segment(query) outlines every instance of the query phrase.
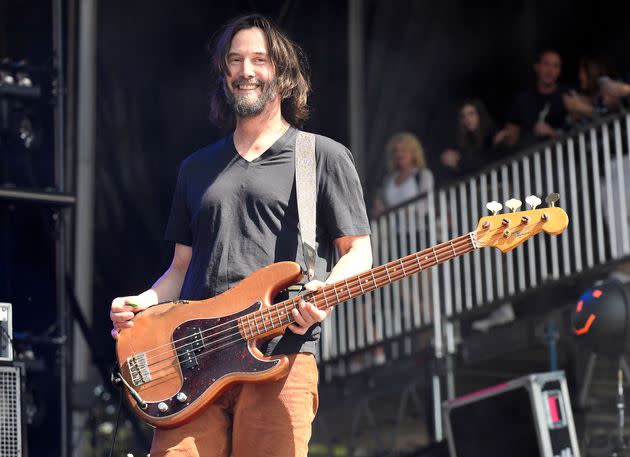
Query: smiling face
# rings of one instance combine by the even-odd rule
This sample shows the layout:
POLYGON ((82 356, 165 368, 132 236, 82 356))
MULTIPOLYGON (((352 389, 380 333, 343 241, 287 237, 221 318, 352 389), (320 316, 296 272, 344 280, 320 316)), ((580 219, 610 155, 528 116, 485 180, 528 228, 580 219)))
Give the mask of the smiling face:
POLYGON ((225 77, 224 91, 228 102, 232 107, 237 117, 246 118, 261 114, 269 104, 280 104, 276 91, 274 78, 275 70, 268 51, 267 40, 261 29, 257 28, 242 29, 233 36, 227 58, 228 73, 225 77))

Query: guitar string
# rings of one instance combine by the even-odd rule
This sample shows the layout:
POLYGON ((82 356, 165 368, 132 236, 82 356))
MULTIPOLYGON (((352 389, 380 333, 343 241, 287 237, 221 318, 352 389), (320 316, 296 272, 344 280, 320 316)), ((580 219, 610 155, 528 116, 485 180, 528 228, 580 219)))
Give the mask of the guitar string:
MULTIPOLYGON (((235 326, 231 325, 222 331, 216 331, 216 329, 231 324, 246 316, 241 316, 232 320, 209 328, 202 331, 195 335, 190 335, 156 347, 144 352, 145 355, 164 347, 171 346, 168 351, 157 354, 152 354, 146 361, 152 360, 166 353, 170 354, 172 350, 172 345, 188 339, 192 339, 200 335, 204 338, 203 334, 214 331, 213 336, 220 336, 221 334, 231 330, 235 326)), ((445 244, 448 245, 435 250, 441 255, 447 251, 452 251, 452 245, 462 246, 462 244, 466 245, 470 243, 470 235, 463 235, 449 242, 443 243, 435 247, 445 244)), ((313 291, 307 294, 272 305, 278 308, 285 301, 291 301, 292 306, 297 305, 302 298, 308 301, 312 301, 314 295, 324 295, 332 289, 332 284, 330 284, 327 291, 320 289, 317 291, 313 291)), ((259 324, 265 326, 267 325, 260 309, 250 314, 260 313, 260 316, 254 316, 253 322, 246 322, 251 329, 252 323, 259 331, 259 324)), ((429 248, 404 257, 404 258, 413 257, 405 262, 417 263, 417 256, 427 250, 431 255, 435 249, 429 248)), ((378 267, 372 270, 379 279, 387 275, 386 264, 378 267), (385 275, 380 274, 385 271, 385 275)), ((175 347, 176 350, 186 345, 192 345, 195 341, 191 341, 175 347)), ((354 277, 357 278, 367 272, 365 272, 354 277)), ((432 258, 426 265, 433 263, 432 258)), ((269 314, 274 310, 266 309, 269 314)), ((280 315, 275 316, 280 320, 280 315)))
MULTIPOLYGON (((433 251, 435 255, 439 249, 440 254, 436 256, 436 264, 440 264, 438 258, 445 250, 452 249, 454 253, 454 248, 456 244, 460 247, 462 243, 467 244, 470 239, 472 247, 471 250, 475 250, 475 240, 479 245, 480 241, 470 237, 478 233, 476 230, 475 232, 471 232, 467 235, 463 235, 454 239, 440 244, 440 245, 420 251, 405 257, 407 260, 401 262, 403 274, 401 275, 395 274, 395 281, 396 281, 412 274, 417 273, 416 268, 416 264, 418 264, 418 255, 425 251, 433 251), (408 274, 405 272, 404 263, 410 263, 413 270, 408 274)), ((347 287, 347 291, 348 297, 343 300, 344 301, 351 299, 354 294, 358 292, 357 288, 361 290, 361 293, 357 295, 363 295, 364 293, 359 279, 358 284, 353 284, 351 292, 351 287, 347 287)), ((222 338, 211 341, 210 344, 215 344, 230 338, 235 335, 239 336, 236 341, 243 340, 240 330, 236 327, 236 332, 230 333, 222 338)), ((392 282, 387 266, 388 264, 376 268, 371 272, 377 272, 380 280, 385 277, 381 274, 384 271, 388 277, 388 281, 392 282)), ((317 300, 321 300, 322 296, 318 297, 317 295, 323 295, 325 301, 325 295, 326 291, 322 291, 321 289, 312 293, 313 297, 304 297, 309 299, 316 305, 317 300)), ((178 358, 178 355, 175 355, 168 358, 156 361, 147 365, 149 367, 154 367, 159 364, 167 363, 169 360, 178 358)), ((226 332, 234 329, 234 326, 230 326, 230 327, 219 333, 214 335, 202 336, 202 344, 205 345, 206 339, 210 339, 212 336, 216 336, 226 332)), ((499 230, 503 229, 503 227, 501 227, 491 230, 485 230, 482 236, 490 234, 499 230)), ((172 349, 161 354, 152 356, 152 360, 162 355, 168 355, 172 354, 172 349)), ((298 297, 292 300, 292 304, 295 304, 295 300, 299 301, 302 297, 298 297)), ((255 317, 254 320, 256 324, 257 329, 259 332, 257 317, 255 317)), ((280 315, 276 314, 276 316, 279 322, 282 322, 280 315)), ((393 267, 399 265, 394 261, 389 264, 395 264, 391 266, 393 267)), ((287 325, 294 322, 293 320, 288 320, 287 325)), ((182 346, 174 348, 175 352, 182 347, 182 346)), ((470 250, 465 251, 459 254, 460 255, 471 251, 470 250)), ((454 256, 444 260, 444 262, 447 261, 456 256, 454 256)), ((362 275, 358 275, 354 281, 356 281, 362 275)), ((232 323, 238 320, 240 318, 237 318, 231 321, 232 323)), ((200 333, 206 333, 212 329, 212 328, 200 333)), ((433 262, 432 260, 426 263, 431 265, 433 262)), ((423 269, 420 261, 420 272, 423 269)), ((271 315, 272 310, 269 310, 267 313, 271 315)), ((263 325, 264 323, 264 319, 261 312, 261 319, 263 319, 263 325)), ((426 261, 430 256, 425 256, 426 261)), ((380 287, 375 283, 377 289, 380 287)), ((328 308, 327 304, 324 308, 328 308)), ((273 323, 273 315, 271 319, 273 323)), ((229 323, 219 324, 224 325, 229 323)), ((169 346, 167 344, 162 346, 169 346)), ((401 261, 403 259, 397 259, 401 261)), ((278 309, 277 307, 276 312, 277 313, 278 309)), ((190 342, 185 344, 191 344, 190 342)), ((393 271, 396 272, 395 268, 393 271)), ((375 279, 376 283, 378 281, 375 279)), ((387 283, 382 285, 387 285, 387 283)), ((205 350, 202 354, 206 352, 205 350)))
MULTIPOLYGON (((439 252, 438 257, 446 251, 454 249, 455 245, 460 249, 462 244, 472 244, 472 250, 477 246, 473 245, 476 241, 479 245, 480 240, 478 239, 470 241, 470 236, 479 233, 477 232, 471 232, 467 235, 463 235, 452 240, 438 245, 433 248, 429 248, 415 253, 397 260, 408 259, 402 262, 403 268, 403 274, 401 275, 395 274, 396 281, 412 274, 417 273, 418 255, 425 251, 429 251, 437 253, 439 252), (405 263, 411 263, 410 273, 406 274, 404 267, 405 263), (437 250, 439 246, 443 246, 437 250)), ((178 355, 170 356, 174 350, 176 351, 184 346, 193 344, 191 343, 187 343, 183 345, 153 356, 149 359, 151 360, 163 355, 168 355, 171 357, 150 363, 147 366, 149 367, 168 362, 171 359, 180 357, 178 355)), ((311 293, 312 297, 304 296, 298 297, 287 301, 291 301, 294 306, 301 298, 306 298, 315 304, 317 300, 321 300, 323 295, 324 301, 326 292, 320 289, 311 293)), ((391 277, 386 266, 389 265, 385 264, 372 270, 373 272, 377 273, 378 279, 382 279, 386 276, 390 279, 391 277), (385 275, 381 274, 385 271, 385 275)), ((350 292, 350 288, 347 287, 348 291, 348 298, 344 299, 343 302, 351 299, 353 295, 361 289, 360 281, 352 286, 353 292, 350 292)), ((242 339, 240 330, 237 327, 236 332, 230 333, 219 339, 215 339, 209 344, 220 342, 234 335, 238 335, 240 339, 242 339)), ((211 338, 212 336, 216 336, 234 329, 233 325, 228 328, 212 335, 202 336, 202 344, 205 344, 206 340, 211 338)), ((241 318, 237 318, 229 322, 205 330, 199 334, 207 333, 213 329, 237 321, 241 318)), ((422 271, 428 265, 433 266, 433 260, 429 260, 423 267, 420 261, 421 266, 418 270, 422 271)), ((496 231, 503 229, 503 227, 491 230, 487 230, 481 235, 484 236, 496 231)), ((261 331, 258 327, 258 317, 255 317, 256 330, 261 331)), ((395 261, 388 263, 393 264, 390 268, 399 265, 395 261)), ((279 314, 276 314, 277 321, 282 322, 279 314)), ((264 319, 261 312, 261 320, 264 325, 264 319)), ((443 262, 450 260, 453 257, 446 258, 443 262)), ((175 341, 180 341, 191 337, 186 337, 175 341)), ((376 285, 378 288, 388 284, 388 282, 380 286, 376 285)), ((458 254, 461 255, 470 251, 469 250, 458 254)), ((271 314, 274 310, 269 310, 267 314, 271 314)), ((173 343, 168 343, 161 346, 168 346, 173 343)), ((291 320, 286 325, 293 323, 295 321, 291 320)), ((425 256, 426 261, 430 256, 425 256)), ((363 291, 361 290, 362 293, 357 295, 363 295, 363 291)), ((273 315, 270 320, 273 322, 273 315)), ((357 275, 357 279, 362 275, 357 275)), ((318 309, 324 309, 328 307, 320 308, 318 309)), ((436 264, 440 264, 439 260, 436 264)))
MULTIPOLYGON (((451 249, 451 244, 456 244, 460 245, 470 242, 470 235, 477 232, 470 232, 470 233, 439 244, 432 248, 428 248, 409 255, 402 258, 413 257, 412 262, 417 262, 415 258, 426 251, 431 254, 436 250, 441 254, 451 249)), ((232 324, 245 316, 241 316, 229 321, 225 322, 204 330, 198 334, 202 335, 208 332, 215 331, 214 336, 218 335, 233 328, 232 324), (225 326, 229 326, 225 330, 218 332, 215 330, 225 326)), ((327 289, 327 292, 320 289, 301 296, 278 303, 271 306, 276 306, 289 301, 294 306, 298 304, 300 299, 304 299, 309 302, 313 295, 320 293, 324 294, 332 289, 332 284, 328 284, 322 289, 327 289)), ((172 345, 179 343, 185 340, 193 339, 198 335, 190 335, 145 351, 144 354, 146 355, 162 348, 170 346, 168 353, 172 349, 172 345)), ((254 316, 253 323, 258 330, 258 325, 264 323, 261 309, 250 314, 260 313, 260 316, 254 316)), ((367 271, 377 274, 385 271, 387 263, 367 271)), ((151 355, 147 360, 163 355, 163 353, 151 355)), ((354 277, 356 278, 366 273, 365 272, 354 277)), ((192 344, 192 341, 184 344, 192 344)))
MULTIPOLYGON (((468 242, 471 235, 475 236, 481 233, 478 231, 473 231, 437 245, 411 254, 400 259, 411 257, 417 258, 418 255, 428 251, 435 252, 437 247, 440 252, 440 256, 443 251, 442 246, 446 249, 452 248, 453 243, 457 240, 456 244, 460 244, 460 241, 468 242)), ((333 284, 329 284, 322 289, 291 299, 272 305, 277 308, 280 304, 288 302, 295 306, 300 299, 310 300, 313 295, 326 294, 325 289, 334 289, 333 284)), ((201 335, 224 326, 229 326, 224 330, 215 334, 215 336, 230 330, 234 327, 229 325, 247 315, 245 315, 204 330, 198 334, 201 335)), ((171 346, 176 343, 196 337, 196 335, 190 335, 156 347, 144 352, 146 354, 157 350, 163 347, 171 346)), ((384 271, 387 273, 386 265, 397 262, 395 260, 386 264, 385 264, 358 275, 354 277, 356 278, 368 272, 373 273, 384 271)), ((258 313, 260 314, 260 323, 265 323, 262 314, 266 310, 269 315, 274 310, 267 309, 260 309, 249 314, 250 315, 258 313)), ((491 233, 505 229, 501 226, 491 230, 485 229, 481 236, 485 236, 491 233)), ((258 331, 259 317, 254 315, 254 323, 258 331)), ((471 242, 479 244, 480 240, 476 238, 471 242)), ((158 357, 164 353, 153 355, 151 358, 158 357)), ((252 323, 248 322, 250 328, 252 323)), ((411 261, 416 262, 413 258, 411 261)), ((477 248, 481 246, 473 246, 477 248)), ((184 343, 186 344, 193 344, 192 343, 184 343)), ((280 320, 279 316, 276 317, 280 320)), ((437 265, 440 262, 436 262, 437 265)))
MULTIPOLYGON (((202 352, 195 357, 199 359, 209 355, 217 351, 241 342, 244 341, 242 337, 239 333, 234 333, 229 336, 232 337, 236 337, 236 338, 224 342, 222 345, 210 348, 202 352)), ((162 371, 168 370, 178 365, 181 367, 182 363, 180 362, 176 362, 167 366, 156 369, 151 372, 152 376, 162 371)), ((163 376, 153 378, 150 382, 153 382, 168 376, 168 374, 163 376)), ((162 362, 176 361, 177 357, 175 356, 165 360, 162 362)), ((471 252, 475 249, 471 247, 463 253, 471 252)), ((402 279, 406 276, 402 276, 394 280, 402 279)))
MULTIPOLYGON (((428 260, 428 255, 425 259, 424 265, 422 265, 422 259, 419 263, 417 259, 408 259, 402 264, 407 263, 409 268, 404 271, 400 270, 396 270, 388 276, 385 274, 380 274, 375 282, 378 289, 378 279, 393 278, 391 282, 397 281, 417 272, 424 270, 426 266, 433 266, 434 262, 432 259, 428 260), (405 273, 405 271, 409 271, 410 273, 405 273)), ((211 340, 207 345, 210 347, 206 350, 202 351, 199 355, 208 354, 218 349, 219 348, 213 348, 212 345, 228 340, 236 335, 236 340, 229 341, 228 344, 237 342, 244 339, 239 331, 236 327, 236 331, 224 336, 219 339, 212 338, 213 335, 208 336, 203 338, 203 344, 206 345, 206 340, 211 340)), ((171 355, 174 351, 168 351, 161 354, 162 355, 170 355, 166 358, 158 361, 154 361, 146 366, 150 368, 162 364, 167 363, 172 360, 178 359, 179 355, 171 355)), ((354 294, 361 291, 361 286, 354 283, 352 287, 347 287, 347 292, 343 293, 349 296, 342 301, 350 300, 354 294)), ((459 256, 472 251, 475 249, 473 245, 469 244, 462 249, 461 245, 462 243, 455 248, 459 251, 459 256)), ((322 297, 313 297, 312 303, 313 303, 320 309, 326 309, 328 306, 323 302, 323 308, 317 303, 323 301, 322 297)), ((163 368, 159 368, 152 370, 152 375, 158 372, 162 369, 168 368, 168 366, 163 368)), ((441 262, 445 262, 454 257, 449 257, 448 259, 445 259, 441 262)), ((438 255, 442 254, 445 251, 441 251, 438 255)), ((174 350, 181 349, 181 345, 179 348, 175 348, 174 350)), ((295 321, 291 321, 286 324, 292 323, 295 321)), ((413 253, 411 257, 416 257, 413 253)), ((231 329, 235 329, 234 325, 231 329)), ((224 346, 220 346, 222 349, 224 346)), ((387 285, 388 283, 382 284, 387 285)), ((449 250, 451 249, 449 245, 449 250)))
MULTIPOLYGON (((437 262, 434 264, 440 264, 438 257, 445 251, 453 249, 456 244, 458 245, 458 249, 462 244, 468 244, 469 240, 472 247, 472 249, 466 250, 458 255, 462 255, 475 249, 476 248, 475 243, 480 244, 480 239, 472 238, 480 232, 474 231, 438 245, 432 248, 429 248, 404 257, 398 260, 408 259, 401 263, 403 266, 403 275, 394 274, 395 279, 391 281, 391 276, 386 265, 393 264, 392 267, 397 266, 396 260, 380 266, 370 271, 378 274, 378 279, 384 279, 384 275, 380 274, 384 271, 389 280, 390 281, 382 285, 386 285, 390 282, 393 282, 413 274, 417 273, 416 268, 419 268, 419 272, 423 270, 421 264, 418 260, 418 255, 426 251, 434 252, 437 262), (404 267, 404 263, 411 263, 410 273, 406 274, 404 267), (418 263, 421 267, 417 267, 418 263)), ((317 300, 321 300, 323 295, 324 301, 326 292, 320 289, 307 295, 313 295, 310 297, 297 297, 291 300, 287 300, 295 304, 295 300, 298 301, 303 298, 308 298, 312 303, 316 304, 317 300)), ((217 343, 230 338, 235 335, 238 336, 236 342, 243 339, 240 331, 237 326, 236 332, 230 333, 222 338, 211 341, 210 344, 217 343)), ((361 287, 360 283, 353 285, 352 289, 356 292, 350 292, 350 287, 347 287, 348 298, 344 299, 343 302, 351 299, 354 293, 359 291, 361 287)), ((177 359, 179 355, 174 355, 174 356, 148 364, 147 367, 151 367, 160 364, 165 363, 172 359, 177 359)), ((233 325, 221 332, 206 336, 202 336, 202 344, 205 344, 205 340, 234 329, 233 325)), ((152 360, 161 355, 169 355, 186 345, 189 345, 193 343, 187 343, 182 346, 176 347, 171 350, 162 353, 151 357, 152 360)), ((206 333, 217 327, 223 326, 236 321, 241 318, 236 318, 229 322, 224 323, 201 332, 198 334, 206 333)), ((505 227, 498 227, 498 228, 484 231, 480 236, 485 236, 499 230, 503 230, 505 227)), ((425 263, 433 267, 433 259, 425 263)), ((257 317, 255 317, 256 328, 259 332, 257 317)), ((457 256, 452 256, 442 262, 445 262, 457 256)), ((326 305, 322 308, 316 305, 319 309, 325 309, 329 307, 326 305)), ((357 275, 353 281, 355 281, 363 274, 357 275)), ((376 284, 378 280, 375 280, 376 288, 383 287, 376 284)), ((180 341, 191 337, 186 337, 175 341, 180 341)), ((172 343, 168 343, 162 346, 172 345, 172 343)), ((425 260, 428 260, 429 256, 425 256, 425 260)), ((295 321, 291 321, 287 322, 287 325, 295 321)), ((281 322, 279 314, 277 317, 280 322, 281 322)), ((357 295, 364 295, 361 289, 362 293, 357 295)), ((205 351, 200 354, 208 353, 205 351)), ((150 350, 151 352, 157 348, 150 350)))

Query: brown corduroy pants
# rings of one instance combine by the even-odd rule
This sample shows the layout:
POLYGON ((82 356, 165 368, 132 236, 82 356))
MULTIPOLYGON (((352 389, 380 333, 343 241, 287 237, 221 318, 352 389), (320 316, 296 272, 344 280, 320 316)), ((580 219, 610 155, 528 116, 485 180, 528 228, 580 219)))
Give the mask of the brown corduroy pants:
POLYGON ((307 457, 311 428, 318 407, 318 395, 317 391, 318 375, 315 357, 310 354, 294 354, 289 356, 290 371, 288 376, 277 381, 268 383, 238 385, 227 391, 193 420, 175 429, 155 429, 150 457, 307 457))

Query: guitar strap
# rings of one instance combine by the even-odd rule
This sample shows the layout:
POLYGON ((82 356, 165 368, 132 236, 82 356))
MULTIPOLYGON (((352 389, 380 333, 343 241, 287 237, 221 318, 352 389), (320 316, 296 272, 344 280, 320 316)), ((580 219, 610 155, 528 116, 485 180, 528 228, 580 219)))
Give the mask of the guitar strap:
POLYGON ((299 228, 302 241, 303 254, 305 270, 309 281, 313 280, 315 276, 315 268, 316 254, 315 247, 316 225, 316 201, 317 197, 316 178, 315 134, 299 131, 296 138, 295 159, 295 178, 299 228))

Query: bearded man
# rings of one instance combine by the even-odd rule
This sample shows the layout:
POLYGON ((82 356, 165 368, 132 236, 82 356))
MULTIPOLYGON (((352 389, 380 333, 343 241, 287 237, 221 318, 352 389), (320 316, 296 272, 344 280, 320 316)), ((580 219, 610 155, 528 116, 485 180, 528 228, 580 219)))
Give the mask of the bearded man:
MULTIPOLYGON (((137 295, 115 298, 112 303, 110 315, 113 324, 112 337, 133 326, 135 312, 161 302, 179 299, 198 300, 215 296, 229 289, 255 271, 271 263, 289 260, 304 264, 299 232, 295 177, 295 145, 298 129, 308 117, 307 100, 310 88, 306 59, 300 48, 267 18, 257 15, 237 17, 226 25, 217 39, 213 56, 214 88, 211 99, 211 117, 215 123, 232 131, 225 138, 190 155, 181 164, 165 238, 175 244, 172 264, 151 288, 137 295)), ((229 389, 194 419, 175 429, 155 429, 151 457, 196 456, 207 457, 306 456, 318 402, 317 385, 318 377, 315 353, 320 333, 320 322, 331 313, 302 300, 292 312, 294 321, 283 335, 268 342, 261 350, 267 355, 289 355, 290 369, 288 376, 277 381, 259 384, 239 384, 229 389)), ((360 183, 351 154, 344 146, 324 136, 315 135, 316 178, 316 277, 333 283, 370 269, 372 261, 368 222, 360 183), (335 265, 332 260, 335 248, 340 258, 335 265)), ((323 287, 324 282, 313 280, 304 285, 310 291, 323 287)))

